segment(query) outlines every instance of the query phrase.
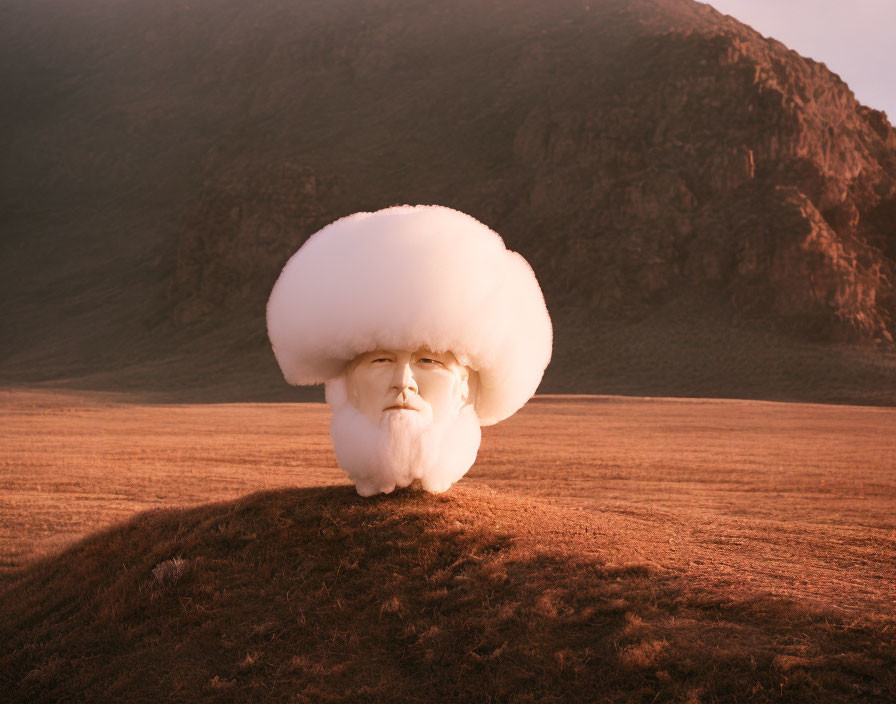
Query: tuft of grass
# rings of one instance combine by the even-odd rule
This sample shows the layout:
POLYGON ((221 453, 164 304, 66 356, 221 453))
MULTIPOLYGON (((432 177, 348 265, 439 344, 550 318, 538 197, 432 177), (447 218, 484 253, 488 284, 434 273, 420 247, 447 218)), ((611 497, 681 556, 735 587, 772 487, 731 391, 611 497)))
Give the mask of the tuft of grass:
POLYGON ((192 561, 176 557, 171 559, 161 562, 152 569, 152 574, 157 584, 164 586, 175 585, 189 571, 192 566, 192 561))
POLYGON ((663 652, 668 647, 668 643, 664 640, 652 639, 645 639, 639 643, 627 646, 620 652, 619 657, 621 663, 626 667, 636 669, 646 669, 652 667, 658 663, 663 652))

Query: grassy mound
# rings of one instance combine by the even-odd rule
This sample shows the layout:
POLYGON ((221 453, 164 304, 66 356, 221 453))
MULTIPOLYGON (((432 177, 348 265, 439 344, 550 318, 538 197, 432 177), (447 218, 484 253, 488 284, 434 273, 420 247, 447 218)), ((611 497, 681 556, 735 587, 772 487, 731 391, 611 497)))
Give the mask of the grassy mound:
POLYGON ((518 497, 458 486, 439 498, 409 491, 365 501, 347 487, 269 492, 193 509, 148 512, 6 578, 0 589, 0 685, 8 702, 106 701, 685 701, 884 701, 896 688, 893 622, 820 612, 760 595, 692 587, 683 576, 642 565, 612 563, 620 537, 586 515, 562 511, 518 497))

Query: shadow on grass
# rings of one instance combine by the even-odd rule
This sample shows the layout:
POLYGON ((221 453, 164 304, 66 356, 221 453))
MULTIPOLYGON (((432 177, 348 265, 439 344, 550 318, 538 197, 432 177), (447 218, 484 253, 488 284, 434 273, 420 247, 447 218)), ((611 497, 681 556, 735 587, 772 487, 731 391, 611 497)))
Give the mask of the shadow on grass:
POLYGON ((724 593, 693 593, 682 578, 637 565, 606 565, 598 554, 585 560, 531 515, 499 528, 488 516, 502 508, 500 496, 464 490, 437 497, 407 491, 364 501, 349 487, 273 491, 192 509, 153 511, 91 537, 58 556, 30 565, 0 589, 0 686, 10 702, 105 701, 702 701, 883 701, 895 688, 891 623, 843 623, 836 615, 807 611, 790 602, 768 599, 733 600, 724 593))

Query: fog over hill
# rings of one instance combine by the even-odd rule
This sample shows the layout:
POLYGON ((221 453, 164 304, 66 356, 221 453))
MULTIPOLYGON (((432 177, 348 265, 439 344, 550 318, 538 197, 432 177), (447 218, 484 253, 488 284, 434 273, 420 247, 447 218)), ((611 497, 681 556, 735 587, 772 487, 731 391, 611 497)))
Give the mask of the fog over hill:
POLYGON ((265 341, 263 303, 288 256, 313 232, 340 215, 402 203, 439 203, 467 211, 499 232, 536 270, 556 325, 555 359, 541 388, 546 391, 743 396, 896 403, 896 133, 884 114, 861 106, 838 76, 708 7, 688 0, 484 1, 247 2, 234 0, 73 4, 14 0, 2 8, 2 88, 10 107, 0 118, 2 181, 3 379, 147 389, 216 384, 222 393, 269 394, 282 385, 265 341))

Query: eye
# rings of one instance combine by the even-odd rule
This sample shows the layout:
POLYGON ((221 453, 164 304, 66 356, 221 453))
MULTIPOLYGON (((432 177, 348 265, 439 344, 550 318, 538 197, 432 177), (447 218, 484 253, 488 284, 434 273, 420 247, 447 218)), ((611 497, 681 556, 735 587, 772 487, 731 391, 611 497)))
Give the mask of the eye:
POLYGON ((432 366, 443 367, 444 365, 443 363, 433 358, 422 357, 418 359, 418 363, 428 366, 432 366))
POLYGON ((390 358, 384 357, 378 357, 380 358, 375 358, 371 360, 370 364, 384 363, 388 363, 392 361, 390 358))

